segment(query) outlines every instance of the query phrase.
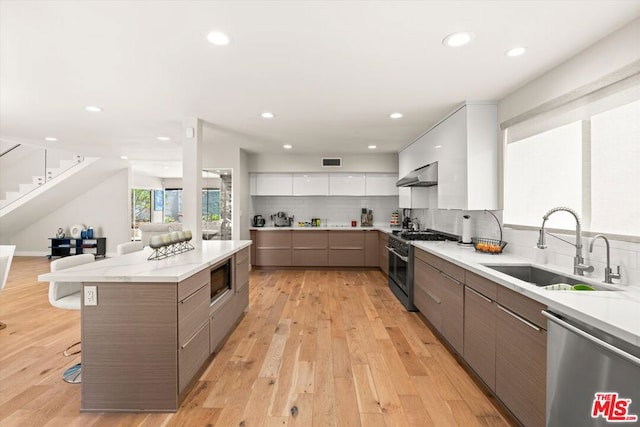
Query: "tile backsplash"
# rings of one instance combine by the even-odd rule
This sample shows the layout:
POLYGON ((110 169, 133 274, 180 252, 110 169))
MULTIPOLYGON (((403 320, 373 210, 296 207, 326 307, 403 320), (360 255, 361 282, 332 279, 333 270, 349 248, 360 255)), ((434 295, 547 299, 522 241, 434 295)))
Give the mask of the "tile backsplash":
MULTIPOLYGON (((547 248, 543 250, 537 249, 538 230, 521 230, 509 228, 503 228, 503 238, 508 244, 505 248, 505 253, 510 253, 530 260, 539 264, 550 264, 569 272, 573 271, 573 259, 575 255, 575 247, 550 236, 546 238, 547 248)), ((471 216, 472 236, 499 239, 500 235, 498 224, 491 215, 482 211, 471 211, 428 209, 416 209, 412 211, 412 216, 419 219, 422 228, 430 228, 459 235, 462 235, 462 216, 467 214, 471 216)), ((614 271, 620 264, 621 279, 613 281, 618 284, 630 285, 640 290, 640 244, 613 240, 610 239, 610 250, 611 266, 614 271)), ((598 239, 594 245, 593 252, 588 252, 592 237, 583 237, 583 254, 586 263, 594 266, 594 272, 585 274, 585 276, 598 281, 602 281, 604 277, 604 269, 606 265, 606 248, 603 239, 598 239)), ((571 242, 575 242, 575 233, 564 234, 554 233, 571 242)), ((492 211, 497 217, 502 223, 502 211, 492 211)))
POLYGON ((354 219, 360 225, 361 208, 366 208, 373 211, 374 225, 388 226, 392 212, 398 210, 398 198, 393 196, 276 196, 252 196, 251 219, 255 215, 263 215, 268 226, 271 225, 270 216, 282 210, 289 216, 294 216, 294 223, 301 221, 308 221, 312 218, 327 219, 327 226, 349 226, 354 219))

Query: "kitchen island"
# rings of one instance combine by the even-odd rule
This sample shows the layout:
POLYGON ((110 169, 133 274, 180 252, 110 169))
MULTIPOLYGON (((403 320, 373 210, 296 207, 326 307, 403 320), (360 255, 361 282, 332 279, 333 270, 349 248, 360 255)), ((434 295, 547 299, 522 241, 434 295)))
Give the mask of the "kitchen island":
POLYGON ((109 259, 39 276, 40 281, 82 282, 81 314, 82 344, 82 378, 81 411, 152 412, 172 412, 176 410, 212 356, 235 325, 248 305, 249 251, 252 241, 205 241, 200 248, 161 260, 148 261, 151 248, 109 259))

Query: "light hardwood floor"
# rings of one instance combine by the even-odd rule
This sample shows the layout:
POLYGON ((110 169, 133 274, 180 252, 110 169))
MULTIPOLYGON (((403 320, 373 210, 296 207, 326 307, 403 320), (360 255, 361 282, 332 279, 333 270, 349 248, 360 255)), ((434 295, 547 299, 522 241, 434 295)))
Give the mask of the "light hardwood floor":
POLYGON ((329 271, 305 270, 258 270, 251 273, 250 309, 175 414, 93 414, 79 412, 80 386, 64 383, 61 378, 62 371, 81 358, 63 357, 61 351, 80 336, 79 312, 59 310, 48 304, 48 284, 36 282, 36 275, 50 270, 47 258, 15 257, 7 286, 0 296, 0 319, 9 326, 0 332, 0 425, 19 426, 362 426, 503 426, 512 424, 496 407, 493 400, 478 386, 425 325, 420 315, 406 312, 387 288, 385 276, 380 271, 366 270, 329 271))

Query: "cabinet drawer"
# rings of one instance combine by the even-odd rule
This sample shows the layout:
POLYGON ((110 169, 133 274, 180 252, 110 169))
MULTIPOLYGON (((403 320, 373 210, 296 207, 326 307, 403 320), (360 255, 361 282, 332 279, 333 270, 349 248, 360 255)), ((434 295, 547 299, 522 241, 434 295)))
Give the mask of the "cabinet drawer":
POLYGON ((328 253, 327 249, 295 249, 295 247, 292 251, 292 266, 328 266, 328 253))
POLYGON ((178 284, 178 295, 177 300, 180 301, 187 297, 200 288, 204 285, 209 285, 209 269, 204 269, 206 270, 201 271, 186 279, 178 284))
POLYGON ((209 356, 209 325, 206 321, 205 323, 190 340, 180 347, 178 356, 179 364, 179 393, 181 393, 189 384, 195 375, 209 356))
POLYGON ((239 288, 249 281, 249 260, 247 256, 239 261, 236 259, 235 273, 235 277, 234 288, 237 293, 239 288))
POLYGON ((235 257, 236 265, 244 260, 248 260, 249 259, 250 251, 250 247, 247 247, 235 253, 235 257))
POLYGON ((234 303, 236 306, 236 313, 240 313, 244 312, 247 308, 249 304, 249 288, 248 284, 240 288, 238 292, 234 298, 234 303))
POLYGON ((256 265, 261 266, 291 266, 291 249, 262 249, 258 248, 256 251, 256 265))
POLYGON ((536 330, 498 307, 497 314, 496 377, 496 394, 516 417, 526 426, 545 426, 546 401, 546 331, 540 328, 536 330))
POLYGON ((474 273, 468 271, 466 272, 465 281, 466 285, 471 288, 483 295, 494 301, 497 299, 497 290, 498 286, 490 280, 480 276, 474 273))
POLYGON ((293 249, 327 249, 328 245, 328 231, 300 231, 292 231, 291 244, 293 249))
POLYGON ((490 389, 495 391, 495 357, 496 335, 496 303, 468 287, 465 290, 464 342, 464 358, 490 389))
POLYGON ((440 258, 434 255, 424 251, 416 248, 414 252, 415 258, 419 259, 432 266, 439 270, 442 270, 442 266, 443 260, 440 258))
POLYGON ((440 294, 443 298, 442 311, 442 326, 441 333, 459 354, 463 355, 464 340, 463 342, 464 314, 464 285, 452 279, 444 274, 440 282, 441 290, 440 294))
POLYGON ((510 309, 517 314, 529 321, 546 330, 547 328, 546 318, 541 313, 542 310, 547 309, 545 305, 504 287, 500 286, 497 291, 497 302, 501 305, 510 309))
POLYGON ((364 250, 364 231, 329 231, 329 248, 334 249, 360 249, 364 250))
MULTIPOLYGON (((215 312, 211 315, 209 323, 210 327, 210 353, 214 353, 218 348, 225 337, 230 331, 237 318, 235 315, 236 311, 236 306, 233 299, 227 299, 221 306, 216 308, 215 312)), ((237 298, 237 294, 236 296, 233 298, 237 298)))
POLYGON ((364 266, 364 249, 339 249, 329 249, 329 265, 332 266, 359 267, 364 266))
POLYGON ((440 269, 442 272, 459 282, 463 283, 465 279, 465 271, 463 268, 456 265, 448 261, 442 260, 442 263, 440 269))
POLYGON ((256 234, 256 245, 257 249, 291 249, 291 231, 282 231, 278 230, 276 231, 258 231, 256 234))
POLYGON ((210 291, 208 286, 204 286, 178 303, 178 346, 184 345, 203 324, 206 323, 209 314, 210 296, 210 291))

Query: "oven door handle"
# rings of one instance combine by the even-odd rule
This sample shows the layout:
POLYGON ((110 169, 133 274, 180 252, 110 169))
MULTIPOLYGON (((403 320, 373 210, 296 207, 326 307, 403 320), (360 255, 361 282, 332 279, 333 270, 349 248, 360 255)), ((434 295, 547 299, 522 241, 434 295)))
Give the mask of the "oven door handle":
POLYGON ((396 251, 392 248, 388 246, 385 246, 388 251, 396 256, 405 262, 408 262, 408 257, 403 256, 396 251))

